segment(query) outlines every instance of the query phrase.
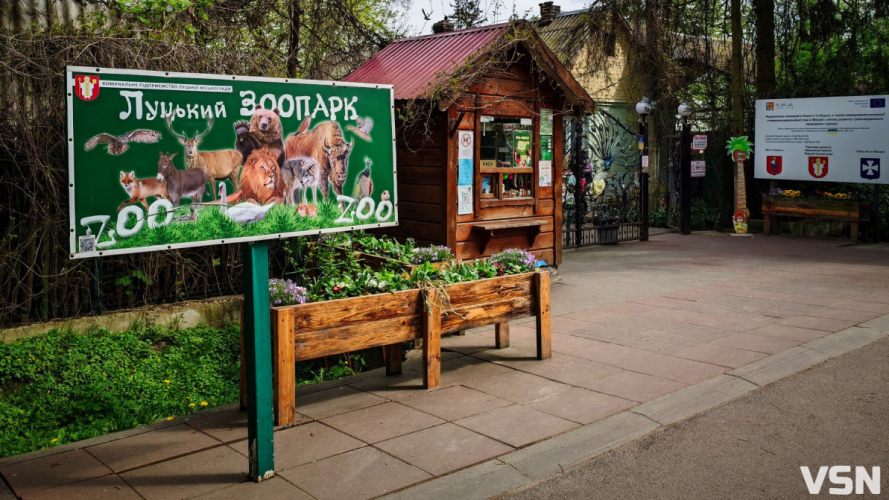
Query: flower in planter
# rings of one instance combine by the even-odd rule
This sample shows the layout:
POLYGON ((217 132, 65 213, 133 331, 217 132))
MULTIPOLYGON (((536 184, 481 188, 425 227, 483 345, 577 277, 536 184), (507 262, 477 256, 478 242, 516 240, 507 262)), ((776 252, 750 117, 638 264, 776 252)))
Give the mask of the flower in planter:
POLYGON ((269 282, 270 300, 271 306, 279 306, 297 304, 302 304, 306 303, 307 297, 307 293, 305 289, 297 285, 292 280, 282 279, 272 279, 269 282))
POLYGON ((410 259, 411 263, 416 264, 421 264, 429 262, 437 262, 446 261, 454 259, 454 255, 448 246, 438 246, 421 247, 413 249, 413 254, 410 259))
POLYGON ((491 263, 497 268, 497 275, 520 273, 529 272, 538 268, 537 260, 531 252, 519 249, 509 249, 495 255, 490 258, 491 263))

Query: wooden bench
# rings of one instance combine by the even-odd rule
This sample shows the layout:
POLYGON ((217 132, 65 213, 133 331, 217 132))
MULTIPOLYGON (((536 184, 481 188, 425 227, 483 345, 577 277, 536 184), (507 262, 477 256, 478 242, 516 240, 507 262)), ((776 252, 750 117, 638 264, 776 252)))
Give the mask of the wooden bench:
POLYGON ((859 229, 859 224, 870 222, 870 203, 839 200, 812 200, 804 199, 764 197, 762 208, 764 223, 763 231, 765 236, 780 234, 780 216, 825 220, 846 221, 851 222, 850 238, 853 242, 857 242, 859 229))

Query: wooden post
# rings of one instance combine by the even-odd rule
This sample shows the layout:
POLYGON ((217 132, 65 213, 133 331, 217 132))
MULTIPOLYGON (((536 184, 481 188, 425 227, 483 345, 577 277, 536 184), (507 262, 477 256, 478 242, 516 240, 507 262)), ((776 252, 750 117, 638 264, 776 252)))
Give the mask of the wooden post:
POLYGON ((510 337, 509 322, 504 322, 495 324, 495 347, 498 349, 508 348, 510 345, 510 337))
POLYGON ((384 352, 386 371, 387 376, 397 375, 402 373, 402 360, 403 350, 401 342, 384 346, 384 352))
POLYGON ((857 221, 853 221, 852 223, 851 221, 850 234, 850 238, 853 243, 857 243, 858 240, 859 224, 857 221))
POLYGON ((423 376, 424 380, 424 386, 428 389, 440 386, 441 352, 441 316, 442 312, 438 290, 428 290, 425 298, 428 309, 423 314, 423 344, 424 366, 423 376))
POLYGON ((271 317, 273 350, 273 381, 274 403, 274 419, 275 425, 292 425, 296 423, 296 409, 295 396, 296 386, 294 313, 290 310, 282 312, 272 311, 271 317))
POLYGON ((249 477, 256 483, 274 476, 273 397, 270 319, 269 307, 268 248, 267 241, 242 244, 242 255, 244 266, 244 327, 243 331, 246 372, 246 382, 248 425, 248 448, 249 477))
POLYGON ((550 272, 543 272, 537 272, 535 281, 537 297, 536 322, 537 328, 536 336, 537 338, 537 358, 540 360, 551 358, 551 313, 550 290, 550 272))
POLYGON ((763 232, 766 237, 770 236, 770 215, 764 213, 763 217, 764 221, 764 225, 763 232))

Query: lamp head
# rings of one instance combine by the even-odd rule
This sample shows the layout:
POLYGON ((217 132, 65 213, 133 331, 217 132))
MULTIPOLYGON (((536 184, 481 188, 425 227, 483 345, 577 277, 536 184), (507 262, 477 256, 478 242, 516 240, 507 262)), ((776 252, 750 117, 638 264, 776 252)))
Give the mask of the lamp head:
POLYGON ((652 112, 653 107, 648 97, 643 97, 640 102, 637 103, 635 108, 638 114, 645 116, 652 112))
POLYGON ((683 103, 679 105, 678 109, 678 113, 681 117, 686 118, 692 114, 692 109, 687 103, 683 103))

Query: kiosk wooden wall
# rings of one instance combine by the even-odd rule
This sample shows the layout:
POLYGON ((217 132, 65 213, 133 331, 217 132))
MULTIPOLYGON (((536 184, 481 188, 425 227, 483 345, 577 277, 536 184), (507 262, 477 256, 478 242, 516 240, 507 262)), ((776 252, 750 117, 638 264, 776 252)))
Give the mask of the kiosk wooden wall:
POLYGON ((386 234, 405 238, 411 237, 421 244, 444 244, 454 249, 458 259, 464 260, 487 256, 509 248, 529 249, 540 259, 552 265, 561 263, 562 225, 561 191, 563 118, 573 112, 562 94, 536 67, 529 54, 518 47, 516 61, 504 69, 491 71, 462 97, 442 110, 434 111, 427 134, 417 133, 407 138, 400 128, 397 139, 399 227, 385 229, 386 234), (534 195, 532 199, 480 200, 480 121, 483 116, 532 118, 534 195), (458 130, 475 131, 474 186, 473 214, 457 215, 458 130), (538 187, 540 148, 540 109, 553 110, 552 186, 538 187))

